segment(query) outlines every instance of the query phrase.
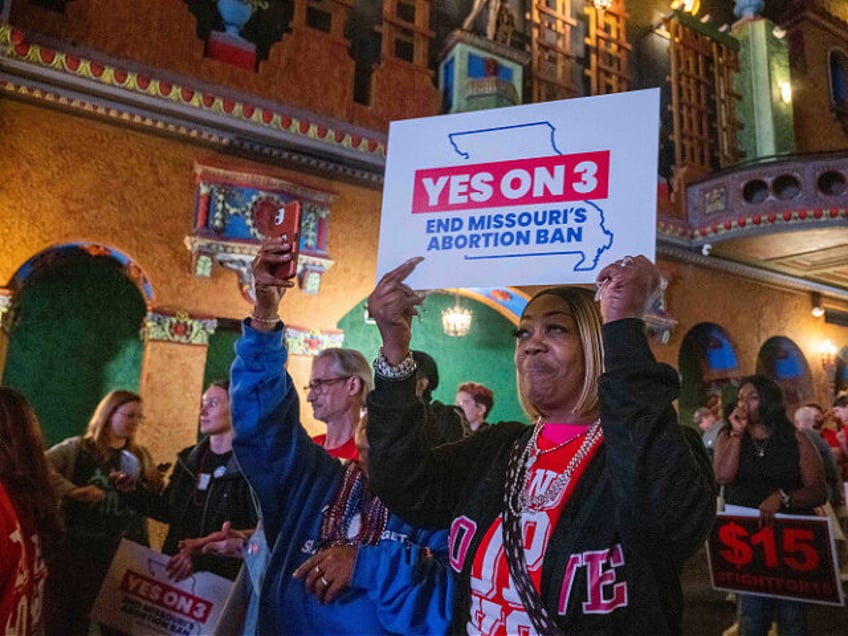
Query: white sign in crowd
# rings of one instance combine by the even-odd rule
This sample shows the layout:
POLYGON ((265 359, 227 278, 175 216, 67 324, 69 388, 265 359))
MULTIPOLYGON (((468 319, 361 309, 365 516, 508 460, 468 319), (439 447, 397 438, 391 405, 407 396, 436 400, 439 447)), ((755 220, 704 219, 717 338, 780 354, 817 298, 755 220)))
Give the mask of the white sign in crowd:
POLYGON ((394 122, 390 126, 376 279, 414 255, 426 257, 407 281, 415 289, 594 282, 600 268, 625 255, 643 254, 654 261, 659 123, 659 90, 655 89, 568 100, 394 122))

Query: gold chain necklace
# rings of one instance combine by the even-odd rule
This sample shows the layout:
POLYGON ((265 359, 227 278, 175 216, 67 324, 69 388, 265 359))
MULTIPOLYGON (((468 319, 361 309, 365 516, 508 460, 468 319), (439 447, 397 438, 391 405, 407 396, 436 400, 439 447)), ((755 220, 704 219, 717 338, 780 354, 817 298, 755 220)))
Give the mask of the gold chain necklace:
POLYGON ((541 417, 537 422, 530 440, 525 447, 522 460, 524 464, 524 477, 523 484, 518 497, 518 507, 520 512, 543 509, 558 499, 570 482, 572 474, 589 453, 603 434, 600 425, 600 419, 596 420, 588 429, 550 449, 539 450, 537 443, 542 426, 541 417), (564 471, 557 476, 546 491, 540 494, 528 496, 528 492, 531 479, 531 470, 539 456, 555 451, 584 436, 585 436, 580 447, 568 463, 564 471))

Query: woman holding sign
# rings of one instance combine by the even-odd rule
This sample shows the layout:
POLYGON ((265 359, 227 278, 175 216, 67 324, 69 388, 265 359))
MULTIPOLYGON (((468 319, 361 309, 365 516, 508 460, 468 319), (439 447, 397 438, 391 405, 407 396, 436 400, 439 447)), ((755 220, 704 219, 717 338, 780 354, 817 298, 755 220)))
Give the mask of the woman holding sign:
MULTIPOLYGON (((796 430, 786 414, 781 389, 774 381, 764 376, 756 375, 744 379, 737 394, 737 405, 730 415, 728 425, 720 432, 716 442, 715 459, 715 475, 718 483, 725 485, 725 500, 726 504, 758 509, 764 525, 772 524, 776 513, 802 514, 813 515, 815 507, 823 504, 827 498, 823 465, 814 446, 804 434, 796 430)), ((777 622, 780 634, 806 634, 806 603, 746 594, 738 594, 738 609, 740 634, 746 636, 767 635, 773 620, 777 622)))
POLYGON ((557 287, 541 291, 527 304, 516 332, 515 360, 519 397, 534 426, 503 421, 457 443, 431 448, 426 442, 427 409, 414 395, 414 361, 409 353, 411 320, 423 300, 403 282, 422 259, 412 259, 383 277, 368 300, 384 344, 375 363, 375 390, 369 398, 370 469, 377 493, 406 520, 427 527, 450 527, 450 561, 459 576, 451 631, 472 634, 537 633, 680 634, 683 606, 678 577, 682 563, 699 548, 713 522, 715 496, 712 474, 703 445, 695 431, 680 426, 672 404, 679 392, 677 372, 656 362, 648 346, 641 317, 662 286, 660 272, 645 257, 627 257, 601 270, 599 277, 600 309, 588 289, 557 287))

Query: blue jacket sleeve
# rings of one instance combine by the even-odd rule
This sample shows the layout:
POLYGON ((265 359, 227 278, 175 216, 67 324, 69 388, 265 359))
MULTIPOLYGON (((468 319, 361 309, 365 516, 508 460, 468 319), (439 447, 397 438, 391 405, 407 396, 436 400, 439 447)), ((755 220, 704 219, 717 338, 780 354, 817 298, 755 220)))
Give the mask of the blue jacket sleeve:
POLYGON ((423 545, 388 540, 384 540, 375 546, 359 546, 351 584, 352 589, 362 589, 374 603, 381 623, 388 633, 433 635, 446 633, 452 617, 454 588, 454 574, 447 562, 447 533, 443 531, 425 533, 429 538, 421 538, 423 545))
POLYGON ((255 494, 260 508, 259 513, 269 545, 273 545, 290 507, 314 500, 316 493, 330 492, 330 486, 341 470, 340 464, 313 442, 301 425, 299 417, 299 400, 291 379, 285 369, 287 354, 284 344, 284 330, 280 328, 272 332, 259 332, 245 323, 241 337, 235 345, 236 358, 232 366, 230 394, 233 424, 235 431, 233 446, 239 465, 255 494))

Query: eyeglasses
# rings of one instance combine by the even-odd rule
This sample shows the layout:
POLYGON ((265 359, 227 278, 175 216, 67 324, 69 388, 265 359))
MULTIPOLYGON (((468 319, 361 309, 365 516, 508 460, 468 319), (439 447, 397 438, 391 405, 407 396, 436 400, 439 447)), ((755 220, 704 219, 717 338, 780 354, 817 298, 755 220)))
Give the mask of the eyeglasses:
POLYGON ((306 392, 314 391, 317 393, 323 393, 329 385, 341 382, 348 380, 351 376, 344 376, 344 377, 325 379, 317 379, 312 381, 302 389, 306 392))

